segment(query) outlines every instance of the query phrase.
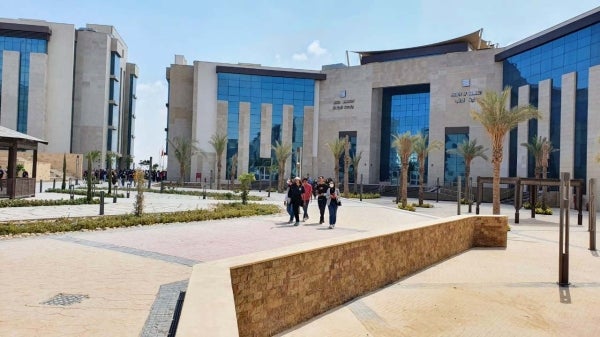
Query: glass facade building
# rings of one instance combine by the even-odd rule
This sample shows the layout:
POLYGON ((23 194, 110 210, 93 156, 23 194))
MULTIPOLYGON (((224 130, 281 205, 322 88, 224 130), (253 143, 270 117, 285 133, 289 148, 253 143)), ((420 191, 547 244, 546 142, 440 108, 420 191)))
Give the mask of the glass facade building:
MULTIPOLYGON (((291 141, 292 147, 292 163, 298 162, 296 149, 302 147, 304 126, 304 107, 314 107, 314 97, 315 79, 310 79, 228 73, 218 73, 217 100, 228 102, 227 125, 227 165, 226 176, 229 180, 230 169, 232 164, 232 157, 238 152, 239 136, 239 125, 240 103, 245 102, 250 104, 249 164, 248 168, 243 168, 244 171, 258 173, 262 168, 270 165, 270 158, 260 158, 261 104, 272 104, 271 141, 272 146, 277 140, 281 143, 287 143, 291 141), (292 140, 282 139, 283 111, 283 105, 293 105, 293 119, 292 140)), ((297 174, 295 165, 292 165, 292 175, 297 174)), ((275 163, 273 152, 271 157, 275 163)))
MULTIPOLYGON (((537 107, 539 82, 547 79, 551 79, 550 134, 550 140, 555 148, 560 148, 562 75, 576 72, 575 127, 574 149, 560 149, 560 151, 573 151, 574 157, 573 178, 582 179, 587 179, 586 168, 588 160, 594 160, 586 155, 587 148, 588 92, 589 68, 600 64, 600 22, 583 28, 510 57, 503 61, 503 85, 512 87, 511 98, 511 106, 517 106, 518 86, 530 85, 531 90, 529 103, 537 107)), ((510 133, 509 166, 509 176, 516 176, 517 152, 517 133, 515 129, 510 133)), ((553 152, 550 158, 548 172, 548 178, 559 178, 560 157, 559 152, 553 152)), ((528 142, 532 137, 537 136, 537 122, 532 120, 529 124, 528 142)), ((533 175, 534 164, 529 158, 529 176, 533 175)))
POLYGON ((30 53, 47 53, 48 40, 42 39, 7 36, 0 36, 0 91, 2 87, 2 83, 3 51, 15 51, 20 53, 19 58, 19 77, 18 100, 17 125, 17 131, 27 133, 28 100, 29 98, 29 83, 30 53))
MULTIPOLYGON (((394 135, 398 135, 408 132, 414 135, 420 133, 426 136, 429 136, 430 94, 430 88, 428 84, 426 85, 407 86, 391 88, 384 88, 383 93, 382 135, 380 180, 385 181, 391 181, 397 184, 398 178, 398 173, 401 166, 400 159, 395 148, 392 145, 394 135)), ((409 170, 408 179, 409 184, 414 184, 418 183, 418 164, 416 154, 413 154, 409 160, 408 166, 409 170)), ((424 181, 427 180, 425 176, 424 181)))

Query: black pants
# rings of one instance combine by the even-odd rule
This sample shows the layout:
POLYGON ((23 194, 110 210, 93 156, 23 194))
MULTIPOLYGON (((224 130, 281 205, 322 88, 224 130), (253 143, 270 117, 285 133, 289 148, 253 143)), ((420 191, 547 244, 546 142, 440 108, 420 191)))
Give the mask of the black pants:
POLYGON ((327 199, 323 197, 319 197, 318 200, 318 205, 320 213, 320 222, 324 222, 324 215, 326 207, 327 199))
POLYGON ((293 211, 296 223, 297 222, 299 222, 299 211, 301 204, 301 200, 300 202, 296 201, 293 201, 292 204, 293 211))

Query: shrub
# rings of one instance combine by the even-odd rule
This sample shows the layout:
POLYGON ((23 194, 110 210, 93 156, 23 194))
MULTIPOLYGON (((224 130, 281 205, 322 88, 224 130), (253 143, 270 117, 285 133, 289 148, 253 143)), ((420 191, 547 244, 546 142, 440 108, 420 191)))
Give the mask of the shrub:
POLYGON ((227 204, 220 204, 211 210, 203 209, 169 213, 142 214, 140 217, 132 214, 126 215, 74 218, 63 218, 47 221, 8 222, 0 224, 0 235, 18 234, 27 233, 47 233, 77 231, 85 229, 90 230, 105 228, 128 227, 142 225, 148 225, 160 223, 189 222, 261 215, 275 214, 280 212, 280 208, 276 205, 254 204, 229 203, 227 204))
MULTIPOLYGON (((379 193, 363 193, 362 196, 363 199, 376 199, 381 197, 379 193)), ((348 193, 348 198, 354 198, 358 199, 360 198, 360 194, 358 193, 348 193)))
MULTIPOLYGON (((52 193, 57 193, 70 194, 70 190, 65 190, 49 188, 45 190, 45 192, 52 193)), ((87 195, 87 191, 80 188, 81 189, 75 189, 73 193, 75 195, 87 195)), ((94 197, 100 197, 100 193, 97 188, 96 190, 93 194, 94 197)), ((119 198, 123 198, 126 196, 122 193, 118 193, 115 195, 119 198)), ((108 193, 105 193, 105 198, 113 197, 113 195, 108 193)))
POLYGON ((413 203, 412 206, 415 207, 427 208, 431 208, 435 207, 433 205, 428 203, 424 203, 421 205, 420 205, 417 203, 413 203))
POLYGON ((400 202, 398 205, 398 208, 403 210, 415 212, 416 211, 416 207, 414 205, 408 204, 407 203, 406 207, 402 207, 402 205, 400 202))
POLYGON ((0 208, 17 207, 42 206, 72 205, 91 204, 99 204, 99 199, 93 199, 91 203, 87 202, 87 198, 78 198, 73 200, 68 199, 48 200, 38 200, 16 199, 8 199, 0 200, 0 208))

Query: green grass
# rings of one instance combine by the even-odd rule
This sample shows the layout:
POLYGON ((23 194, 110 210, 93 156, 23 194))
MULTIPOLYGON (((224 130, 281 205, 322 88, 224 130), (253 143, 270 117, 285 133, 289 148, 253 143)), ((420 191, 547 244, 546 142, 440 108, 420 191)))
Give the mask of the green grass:
MULTIPOLYGON (((55 193, 70 194, 71 192, 67 189, 63 190, 58 188, 54 189, 50 188, 45 190, 45 192, 51 193, 55 193)), ((86 196, 87 194, 87 190, 81 189, 74 189, 73 194, 76 195, 86 196)), ((95 197, 100 197, 100 193, 98 188, 94 194, 92 195, 95 197)), ((118 193, 116 194, 118 198, 125 198, 125 195, 122 193, 118 193)), ((104 197, 107 198, 114 197, 112 196, 114 195, 105 193, 104 197)))
MULTIPOLYGON (((362 195, 362 199, 377 199, 381 197, 379 193, 363 193, 362 195)), ((353 198, 358 199, 360 198, 360 194, 358 193, 349 193, 348 196, 348 198, 353 198)))
POLYGON ((142 225, 149 225, 162 223, 190 222, 263 215, 274 214, 280 212, 280 208, 275 205, 253 204, 242 205, 241 203, 218 204, 214 209, 207 210, 203 209, 168 213, 163 213, 143 214, 142 216, 126 215, 74 218, 62 218, 46 221, 28 221, 0 223, 0 235, 14 235, 26 233, 48 233, 78 231, 86 229, 93 230, 107 228, 128 227, 142 225))
POLYGON ((39 200, 17 199, 8 199, 0 200, 0 208, 15 207, 43 206, 73 205, 92 204, 99 204, 99 199, 94 199, 88 203, 86 198, 77 198, 73 200, 68 199, 50 200, 39 200))

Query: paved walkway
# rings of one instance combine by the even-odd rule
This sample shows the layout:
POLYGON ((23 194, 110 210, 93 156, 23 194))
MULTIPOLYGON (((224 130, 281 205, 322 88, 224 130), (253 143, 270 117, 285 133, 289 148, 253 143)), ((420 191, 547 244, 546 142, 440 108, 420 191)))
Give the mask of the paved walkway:
MULTIPOLYGON (((397 210, 390 198, 361 202, 348 199, 340 209, 336 230, 328 230, 325 225, 319 225, 316 203, 311 204, 309 221, 297 227, 288 226, 286 214, 248 218, 58 234, 0 240, 0 336, 166 336, 172 314, 173 297, 185 286, 193 264, 293 244, 387 227, 400 229, 435 217, 456 215, 456 204, 439 202, 433 209, 420 209, 416 213, 397 210)), ((287 336, 421 336, 473 335, 598 336, 600 332, 594 323, 600 316, 596 301, 600 296, 600 265, 597 252, 587 251, 586 226, 577 226, 575 213, 571 218, 571 287, 561 291, 557 286, 557 216, 545 216, 532 220, 521 213, 521 225, 513 225, 507 250, 472 250, 416 274, 382 290, 356 300, 283 334, 287 336)), ((74 216, 97 215, 98 205, 0 209, 0 219, 6 220, 74 216)), ((207 207, 216 201, 187 196, 146 193, 147 210, 174 210, 207 207)), ((133 194, 129 201, 120 198, 117 204, 106 203, 105 214, 131 213, 133 209, 133 194)), ((274 192, 267 201, 282 205, 282 196, 274 192)), ((63 195, 42 193, 37 198, 69 197, 63 195)), ((512 217, 514 210, 508 205, 502 212, 512 217)), ((482 214, 491 214, 490 206, 482 209, 482 214)))

